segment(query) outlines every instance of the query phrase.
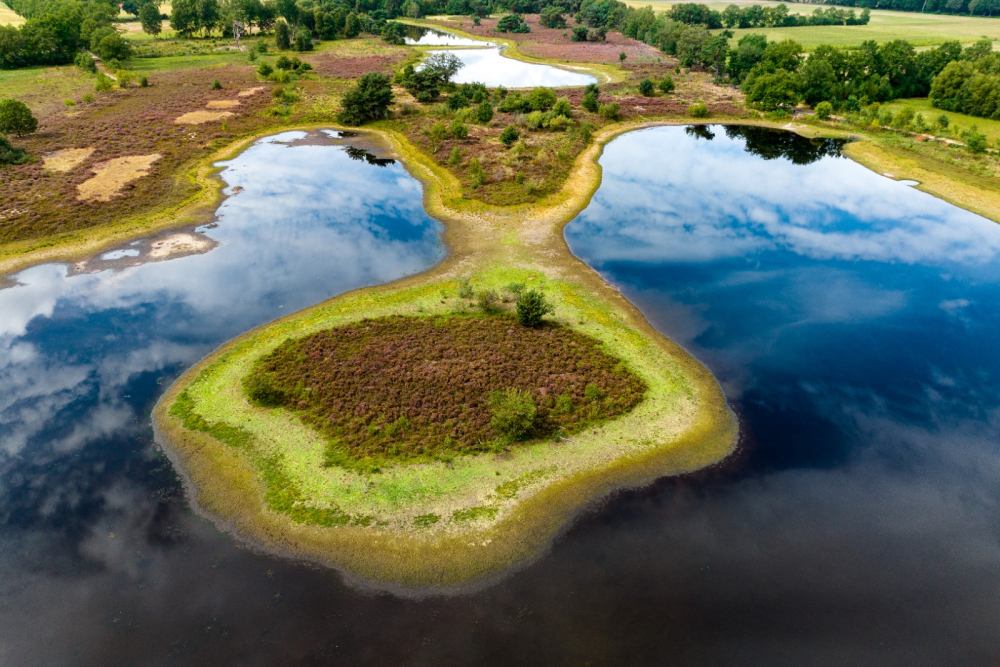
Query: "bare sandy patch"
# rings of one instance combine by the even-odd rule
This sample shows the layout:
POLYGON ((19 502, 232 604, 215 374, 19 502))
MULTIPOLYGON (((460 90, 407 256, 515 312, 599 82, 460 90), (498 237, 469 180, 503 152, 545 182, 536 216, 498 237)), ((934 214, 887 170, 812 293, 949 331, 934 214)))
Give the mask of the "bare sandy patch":
POLYGON ((233 112, 223 111, 197 111, 184 114, 173 121, 176 124, 181 124, 198 125, 223 119, 234 116, 233 112))
POLYGON ((78 185, 78 199, 82 201, 108 201, 116 195, 127 184, 147 174, 154 163, 162 157, 159 153, 141 156, 129 156, 113 159, 93 166, 95 176, 78 185))
POLYGON ((152 242, 148 255, 149 259, 162 259, 177 255, 193 254, 205 251, 211 247, 212 243, 209 239, 188 233, 178 233, 152 242))
POLYGON ((229 109, 237 107, 241 104, 239 100, 214 100, 208 102, 206 106, 209 109, 229 109))
POLYGON ((261 86, 259 87, 255 87, 240 91, 238 94, 238 97, 247 97, 255 95, 265 90, 265 87, 261 86))
POLYGON ((69 149, 65 149, 46 154, 42 156, 44 167, 46 170, 58 172, 68 172, 86 160, 95 150, 92 146, 87 148, 69 149))

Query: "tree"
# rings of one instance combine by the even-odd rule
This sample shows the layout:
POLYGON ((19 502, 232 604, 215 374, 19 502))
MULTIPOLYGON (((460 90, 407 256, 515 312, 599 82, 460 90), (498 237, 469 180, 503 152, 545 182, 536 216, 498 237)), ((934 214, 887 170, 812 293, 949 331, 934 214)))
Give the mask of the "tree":
POLYGON ((113 32, 102 37, 94 50, 99 57, 104 61, 114 60, 125 61, 131 57, 133 52, 132 46, 117 32, 113 32))
POLYGON ((599 106, 599 94, 595 91, 587 91, 584 96, 581 103, 586 110, 592 113, 597 113, 599 106))
POLYGON ((546 27, 556 29, 563 29, 567 27, 563 8, 558 5, 548 5, 541 10, 539 19, 539 23, 546 27))
POLYGON ((434 76, 440 85, 445 85, 451 82, 451 80, 464 64, 461 59, 451 53, 445 52, 437 52, 429 56, 425 61, 421 71, 427 72, 430 75, 434 76))
POLYGON ((35 132, 38 122, 29 109, 23 102, 15 99, 0 100, 0 134, 14 134, 19 137, 35 132))
POLYGON ((308 29, 304 28, 300 28, 296 33, 295 40, 295 44, 296 50, 300 51, 300 52, 312 50, 313 47, 312 42, 311 35, 308 29))
POLYGON ((833 110, 831 103, 827 101, 822 101, 815 106, 815 113, 818 119, 823 120, 827 120, 831 117, 833 110))
POLYGON ((220 20, 220 12, 218 0, 196 0, 197 13, 198 17, 198 28, 202 30, 206 36, 212 32, 217 26, 220 20))
POLYGON ((396 21, 388 21, 382 29, 381 34, 381 38, 387 43, 395 45, 402 45, 405 43, 406 31, 405 25, 396 21))
POLYGON ((807 104, 814 105, 822 101, 836 98, 837 79, 833 67, 829 61, 811 57, 802 65, 801 72, 803 98, 807 104))
POLYGON ((750 78, 744 87, 747 103, 752 107, 766 111, 788 110, 795 106, 800 101, 800 81, 796 75, 783 69, 779 69, 772 73, 762 73, 750 78))
POLYGON ((348 91, 342 99, 342 110, 337 116, 338 122, 348 125, 360 125, 366 122, 385 118, 388 113, 388 109, 393 100, 391 81, 388 76, 376 73, 370 73, 361 77, 355 87, 348 91))
POLYGON ((147 34, 155 36, 161 32, 162 28, 162 24, 161 15, 158 7, 151 2, 144 3, 139 11, 139 18, 143 31, 147 34))
POLYGON ((185 37, 189 37, 196 29, 198 24, 198 15, 195 0, 173 0, 171 4, 170 24, 171 28, 185 37))
POLYGON ((531 30, 524 20, 523 17, 517 14, 507 14, 498 21, 496 28, 497 31, 503 33, 527 33, 531 30))
POLYGON ((537 408, 529 391, 511 388, 503 392, 496 391, 489 394, 488 401, 492 414, 490 424, 502 439, 511 441, 524 437, 533 427, 537 412, 537 408))
POLYGON ((355 38, 359 36, 361 32, 361 24, 360 20, 355 12, 350 12, 347 17, 345 24, 345 36, 348 38, 355 38))
POLYGON ((535 288, 521 293, 516 302, 516 315, 519 322, 524 327, 535 328, 541 325, 545 315, 554 311, 554 307, 547 302, 543 293, 535 288))
POLYGON ((648 97, 653 96, 655 90, 654 85, 650 79, 644 78, 639 84, 638 89, 641 95, 648 97))
POLYGON ((276 23, 274 31, 276 48, 283 50, 290 48, 291 44, 290 31, 288 23, 283 20, 276 23))
POLYGON ((659 90, 665 94, 667 94, 674 90, 675 86, 674 80, 669 76, 665 76, 663 80, 659 84, 659 90))

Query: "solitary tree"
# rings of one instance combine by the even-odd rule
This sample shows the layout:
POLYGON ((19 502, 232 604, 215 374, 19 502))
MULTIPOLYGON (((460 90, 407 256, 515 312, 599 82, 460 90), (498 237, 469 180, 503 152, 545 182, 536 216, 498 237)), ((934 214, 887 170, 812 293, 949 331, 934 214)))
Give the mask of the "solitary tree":
POLYGON ((542 292, 536 289, 532 289, 523 292, 516 301, 516 315, 520 324, 526 327, 533 328, 540 326, 545 315, 549 313, 553 312, 554 308, 546 300, 542 292))
POLYGON ((144 32, 150 35, 156 36, 162 31, 162 23, 159 8, 151 2, 144 3, 139 11, 139 17, 140 23, 144 32))
POLYGON ((370 73, 361 77, 355 87, 348 91, 342 99, 342 110, 337 116, 338 122, 348 125, 360 125, 368 121, 381 119, 387 116, 389 106, 393 100, 390 77, 376 73, 370 73))
POLYGON ((38 122, 29 109, 23 102, 15 99, 0 100, 0 134, 14 134, 19 137, 35 132, 38 122))

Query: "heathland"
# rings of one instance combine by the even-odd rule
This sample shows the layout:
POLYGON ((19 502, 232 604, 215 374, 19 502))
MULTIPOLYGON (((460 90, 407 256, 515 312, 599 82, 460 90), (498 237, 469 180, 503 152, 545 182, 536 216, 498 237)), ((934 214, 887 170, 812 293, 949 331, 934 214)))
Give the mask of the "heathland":
MULTIPOLYGON (((0 168, 0 270, 91 254, 132 237, 209 221, 221 196, 215 162, 235 155, 257 138, 286 129, 359 125, 423 183, 426 210, 444 223, 448 258, 424 274, 343 296, 255 331, 226 345, 183 376, 164 396, 155 413, 158 432, 200 509, 249 542, 329 564, 385 586, 452 587, 489 576, 536 555, 584 504, 615 489, 710 465, 731 451, 736 429, 718 385, 703 367, 652 329, 631 305, 570 253, 560 233, 599 186, 601 146, 623 132, 655 123, 751 123, 856 140, 845 152, 883 174, 920 181, 920 187, 991 218, 1000 218, 993 129, 899 100, 927 94, 948 62, 987 63, 983 44, 945 44, 923 53, 901 42, 864 50, 818 49, 802 57, 809 30, 839 35, 868 24, 779 28, 801 44, 754 38, 734 42, 716 30, 601 0, 568 17, 545 5, 538 14, 491 16, 472 7, 468 15, 405 20, 503 43, 508 57, 595 74, 594 87, 508 89, 452 82, 457 64, 404 43, 405 25, 328 6, 260 5, 274 14, 236 47, 230 22, 165 22, 153 13, 146 34, 136 21, 118 22, 81 47, 78 63, 0 70, 0 88, 37 119, 37 129, 11 104, 11 164, 0 168), (540 330, 514 323, 512 302, 521 292, 539 294, 554 308, 540 330)), ((875 30, 870 39, 891 43, 896 33, 875 30)))

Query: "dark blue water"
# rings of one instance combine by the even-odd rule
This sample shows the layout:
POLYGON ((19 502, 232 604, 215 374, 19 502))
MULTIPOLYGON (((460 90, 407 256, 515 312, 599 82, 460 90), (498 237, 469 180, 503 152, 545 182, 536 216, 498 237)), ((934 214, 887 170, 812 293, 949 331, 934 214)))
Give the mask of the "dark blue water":
POLYGON ((680 127, 626 134, 608 146, 602 159, 605 180, 589 208, 566 230, 571 246, 639 305, 651 320, 713 368, 744 422, 745 448, 720 468, 620 496, 587 515, 542 560, 491 589, 466 597, 413 601, 346 588, 335 572, 247 552, 188 510, 173 472, 151 443, 148 414, 157 396, 185 366, 243 330, 344 290, 417 271, 438 259, 437 225, 422 213, 419 186, 397 165, 377 166, 333 146, 258 145, 223 175, 240 193, 226 201, 217 227, 203 232, 220 244, 204 254, 71 276, 61 264, 36 267, 19 275, 20 286, 0 291, 0 665, 796 665, 988 665, 1000 662, 1000 422, 995 335, 1000 227, 841 159, 835 146, 774 134, 687 133, 680 127))

